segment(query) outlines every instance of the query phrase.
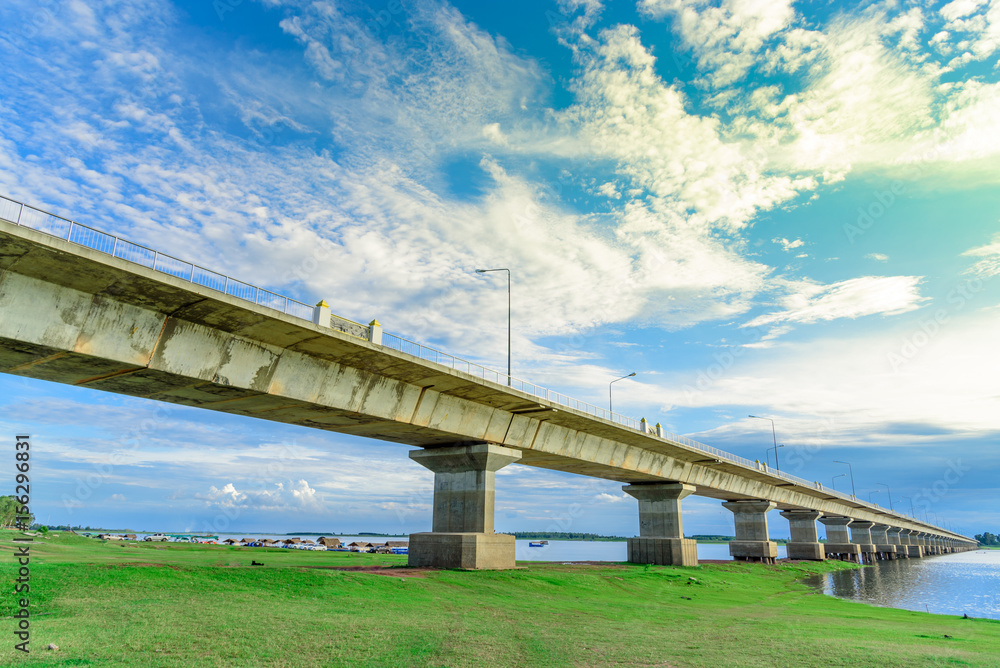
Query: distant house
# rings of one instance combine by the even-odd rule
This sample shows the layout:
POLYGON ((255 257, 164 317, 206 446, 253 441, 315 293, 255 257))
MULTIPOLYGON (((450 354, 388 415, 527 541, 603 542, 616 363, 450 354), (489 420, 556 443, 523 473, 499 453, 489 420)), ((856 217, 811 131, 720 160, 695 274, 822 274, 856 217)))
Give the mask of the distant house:
POLYGON ((374 546, 374 552, 382 554, 390 554, 401 548, 408 548, 408 541, 388 541, 384 544, 374 546))
POLYGON ((311 540, 309 539, 303 539, 300 544, 305 545, 312 545, 316 544, 311 540))
POLYGON ((221 542, 223 542, 223 544, 229 545, 233 545, 238 543, 240 542, 235 539, 231 538, 228 538, 221 542))
POLYGON ((348 545, 351 551, 363 552, 367 552, 371 551, 374 546, 372 543, 361 541, 355 541, 348 545))
POLYGON ((329 548, 339 548, 343 545, 339 538, 325 537, 320 537, 317 542, 321 545, 323 545, 329 548))
POLYGON ((266 539, 261 539, 259 542, 261 546, 267 547, 272 546, 275 544, 275 540, 264 538, 266 539))

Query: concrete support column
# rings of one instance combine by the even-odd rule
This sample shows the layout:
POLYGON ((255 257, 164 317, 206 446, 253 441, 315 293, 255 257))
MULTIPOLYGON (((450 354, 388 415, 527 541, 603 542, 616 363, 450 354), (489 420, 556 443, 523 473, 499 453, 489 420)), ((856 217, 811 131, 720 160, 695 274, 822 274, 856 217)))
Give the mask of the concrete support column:
POLYGON ((870 531, 872 542, 875 546, 874 554, 876 559, 895 559, 895 548, 889 544, 887 533, 890 528, 888 525, 876 523, 872 525, 870 531))
POLYGON ((826 526, 827 541, 824 545, 825 554, 828 558, 858 562, 860 561, 860 551, 857 545, 851 543, 848 531, 848 527, 852 520, 846 517, 824 516, 819 521, 826 526))
POLYGON ((788 559, 805 560, 825 560, 825 555, 823 546, 819 541, 816 522, 822 515, 820 511, 800 510, 782 511, 780 515, 788 520, 790 529, 790 540, 786 547, 788 559))
POLYGON ((479 569, 507 569, 515 566, 515 543, 514 536, 494 533, 495 471, 521 458, 519 451, 487 443, 410 451, 409 457, 435 473, 432 532, 410 534, 408 565, 416 567, 479 569))
POLYGON ((921 558, 925 555, 924 550, 919 544, 919 541, 917 537, 919 532, 912 530, 903 530, 900 535, 907 544, 907 553, 910 558, 921 558))
POLYGON ((908 553, 907 546, 902 543, 902 535, 903 529, 896 527, 888 527, 887 534, 888 544, 894 547, 897 558, 905 558, 909 556, 908 553))
POLYGON ((873 561, 876 550, 871 534, 871 529, 875 524, 874 522, 859 520, 853 520, 849 525, 851 536, 851 542, 858 545, 863 561, 873 561))
POLYGON ((760 500, 748 500, 746 501, 729 501, 721 504, 727 509, 734 513, 736 539, 730 542, 730 554, 738 561, 755 561, 773 564, 777 556, 777 544, 769 540, 766 513, 777 506, 775 502, 760 500))
POLYGON ((639 512, 639 537, 628 539, 628 561, 634 563, 688 566, 698 566, 696 540, 683 538, 681 500, 696 491, 695 486, 678 483, 640 483, 623 486, 623 491, 637 499, 639 512))

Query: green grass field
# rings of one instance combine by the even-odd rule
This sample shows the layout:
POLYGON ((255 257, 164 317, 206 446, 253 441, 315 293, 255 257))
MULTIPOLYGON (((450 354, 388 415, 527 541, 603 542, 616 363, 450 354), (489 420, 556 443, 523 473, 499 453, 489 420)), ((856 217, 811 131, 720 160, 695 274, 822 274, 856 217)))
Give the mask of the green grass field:
POLYGON ((3 576, 1 665, 36 666, 605 666, 957 666, 1000 666, 1000 623, 865 606, 816 594, 795 580, 812 573, 849 566, 837 563, 775 566, 725 564, 686 568, 651 567, 622 564, 567 565, 524 562, 519 570, 503 572, 413 571, 405 568, 405 556, 166 544, 105 543, 68 534, 37 540, 31 546, 31 655, 14 652, 13 532, 0 532, 0 572, 3 576), (336 569, 387 566, 380 574, 336 569))

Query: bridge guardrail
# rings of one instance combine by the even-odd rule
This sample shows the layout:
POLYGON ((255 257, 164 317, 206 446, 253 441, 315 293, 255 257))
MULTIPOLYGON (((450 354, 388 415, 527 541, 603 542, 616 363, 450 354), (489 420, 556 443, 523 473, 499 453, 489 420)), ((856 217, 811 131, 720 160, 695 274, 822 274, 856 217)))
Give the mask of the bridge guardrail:
MULTIPOLYGON (((68 219, 0 195, 0 219, 44 233, 223 293, 307 321, 314 320, 314 307, 302 302, 233 278, 86 225, 68 219)), ((567 407, 630 429, 661 438, 728 462, 766 473, 809 488, 818 489, 852 503, 858 503, 871 510, 881 510, 878 506, 801 478, 677 434, 664 431, 659 425, 652 431, 644 421, 622 415, 451 354, 384 331, 381 340, 382 346, 461 371, 478 378, 501 384, 552 403, 567 407)), ((331 314, 331 327, 356 337, 371 340, 371 327, 331 314)))

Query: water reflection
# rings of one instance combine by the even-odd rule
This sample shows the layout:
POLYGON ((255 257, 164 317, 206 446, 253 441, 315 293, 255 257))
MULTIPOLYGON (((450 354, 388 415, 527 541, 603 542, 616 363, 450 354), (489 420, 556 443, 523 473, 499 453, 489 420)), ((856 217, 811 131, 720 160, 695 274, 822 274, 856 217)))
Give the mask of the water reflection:
POLYGON ((978 551, 916 559, 904 559, 879 562, 861 569, 826 574, 807 581, 827 594, 842 598, 867 602, 875 605, 944 614, 1000 619, 1000 551, 993 550, 978 551))

